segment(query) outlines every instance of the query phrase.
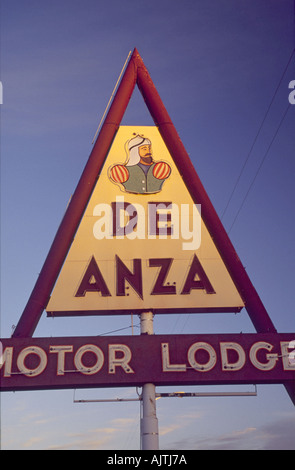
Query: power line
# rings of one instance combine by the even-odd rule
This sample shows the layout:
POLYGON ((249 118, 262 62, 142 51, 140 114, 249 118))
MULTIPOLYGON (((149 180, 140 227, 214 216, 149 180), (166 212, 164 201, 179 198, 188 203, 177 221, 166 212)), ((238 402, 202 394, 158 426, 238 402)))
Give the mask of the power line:
POLYGON ((129 325, 131 326, 124 327, 114 330, 99 334, 98 336, 102 336, 114 333, 120 331, 128 329, 134 327, 139 327, 139 323, 138 325, 129 325))
POLYGON ((238 216, 241 211, 244 204, 248 196, 261 169, 270 149, 275 139, 284 120, 290 107, 289 103, 283 115, 274 135, 267 149, 261 162, 251 183, 243 200, 231 225, 229 231, 228 229, 228 233, 230 232, 238 216))
POLYGON ((256 134, 250 149, 248 153, 244 163, 233 189, 226 206, 221 216, 221 220, 223 218, 226 212, 234 194, 245 168, 253 149, 255 145, 262 128, 267 117, 274 100, 278 91, 282 81, 291 61, 295 51, 294 47, 291 54, 279 81, 279 82, 275 90, 272 98, 263 118, 259 128, 256 134))
POLYGON ((109 108, 114 95, 119 83, 125 69, 130 56, 132 52, 133 51, 130 51, 124 64, 120 74, 114 88, 110 98, 103 115, 97 129, 93 139, 92 141, 92 145, 93 144, 96 138, 101 127, 102 123, 109 108))

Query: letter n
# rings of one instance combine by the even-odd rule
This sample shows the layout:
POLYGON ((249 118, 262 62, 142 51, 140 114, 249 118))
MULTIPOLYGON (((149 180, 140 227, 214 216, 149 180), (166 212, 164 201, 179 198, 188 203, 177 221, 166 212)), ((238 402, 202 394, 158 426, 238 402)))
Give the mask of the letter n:
POLYGON ((191 265, 183 288, 181 294, 190 294, 192 289, 204 289, 207 294, 214 294, 215 292, 202 266, 197 256, 195 254, 191 265), (199 279, 195 279, 196 275, 197 275, 199 279))
POLYGON ((126 279, 140 297, 143 300, 142 285, 142 276, 141 259, 133 259, 133 272, 130 271, 116 254, 116 273, 117 279, 116 296, 125 296, 125 281, 126 279))
POLYGON ((101 292, 102 297, 111 296, 107 286, 103 277, 96 262, 94 257, 92 257, 87 268, 82 280, 76 293, 74 297, 84 297, 87 292, 101 292))

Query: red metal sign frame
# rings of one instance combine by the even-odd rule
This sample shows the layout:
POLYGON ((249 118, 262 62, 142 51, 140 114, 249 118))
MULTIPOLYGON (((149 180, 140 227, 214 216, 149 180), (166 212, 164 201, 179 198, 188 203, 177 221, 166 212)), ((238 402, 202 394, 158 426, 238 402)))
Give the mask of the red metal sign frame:
MULTIPOLYGON (((203 220, 230 274, 232 279, 244 302, 247 311, 257 333, 276 333, 276 330, 263 304, 243 266, 202 184, 179 137, 155 87, 138 51, 134 49, 92 151, 52 244, 30 297, 13 334, 13 338, 22 338, 31 337, 46 306, 77 229, 117 131, 119 127, 136 84, 143 97, 153 119, 195 203, 201 204, 203 220)), ((288 380, 285 384, 287 391, 295 404, 295 385, 288 380)))
POLYGON ((229 272, 241 296, 245 303, 245 307, 255 327, 258 332, 276 332, 275 328, 262 302, 248 276, 202 184, 178 135, 146 68, 136 48, 131 57, 92 151, 51 247, 31 295, 13 334, 13 337, 24 337, 32 335, 47 304, 51 293, 88 202, 115 135, 118 129, 136 84, 140 90, 153 119, 177 167, 185 182, 194 202, 202 206, 202 217, 229 272))

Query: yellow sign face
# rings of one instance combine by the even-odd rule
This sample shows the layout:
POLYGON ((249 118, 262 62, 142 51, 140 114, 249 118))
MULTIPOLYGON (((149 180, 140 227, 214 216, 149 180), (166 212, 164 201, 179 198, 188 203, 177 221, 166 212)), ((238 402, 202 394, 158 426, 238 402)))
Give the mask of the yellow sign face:
POLYGON ((80 315, 129 313, 134 311, 153 310, 158 313, 179 312, 208 312, 239 311, 244 304, 202 220, 200 206, 194 202, 171 156, 156 127, 130 126, 121 126, 117 133, 87 207, 46 309, 51 315, 80 315))

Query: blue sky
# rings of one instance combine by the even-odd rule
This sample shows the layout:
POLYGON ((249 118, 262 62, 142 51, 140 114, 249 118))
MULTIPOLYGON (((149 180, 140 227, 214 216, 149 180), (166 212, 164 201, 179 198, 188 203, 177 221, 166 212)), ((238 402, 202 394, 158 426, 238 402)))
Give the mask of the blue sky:
MULTIPOLYGON (((294 277, 294 188, 295 106, 290 106, 283 120, 288 104, 289 82, 295 79, 295 55, 285 69, 294 48, 294 2, 290 0, 166 0, 153 1, 84 0, 40 1, 1 0, 1 60, 0 79, 3 85, 3 103, 0 108, 1 116, 1 337, 9 337, 21 314, 37 278, 71 195, 74 190, 91 150, 93 137, 129 51, 137 47, 191 159, 250 277, 279 332, 295 332, 293 293, 294 277), (253 142, 266 115, 265 120, 252 149, 253 142)), ((161 447, 167 449, 246 449, 294 448, 295 412, 283 386, 258 386, 258 396, 246 398, 161 399, 157 403, 161 447)), ((133 449, 139 447, 139 404, 73 404, 73 391, 9 393, 1 396, 1 444, 3 449, 133 449)), ((155 317, 155 332, 161 334, 182 333, 255 332, 246 312, 242 311, 239 315, 176 315, 155 317)), ((100 334, 122 328, 122 334, 131 334, 129 317, 97 317, 69 319, 48 319, 44 314, 34 336, 51 336, 100 334)), ((123 119, 123 124, 150 125, 152 121, 139 93, 136 89, 123 119)), ((134 389, 76 391, 77 398, 135 397, 134 389)))

